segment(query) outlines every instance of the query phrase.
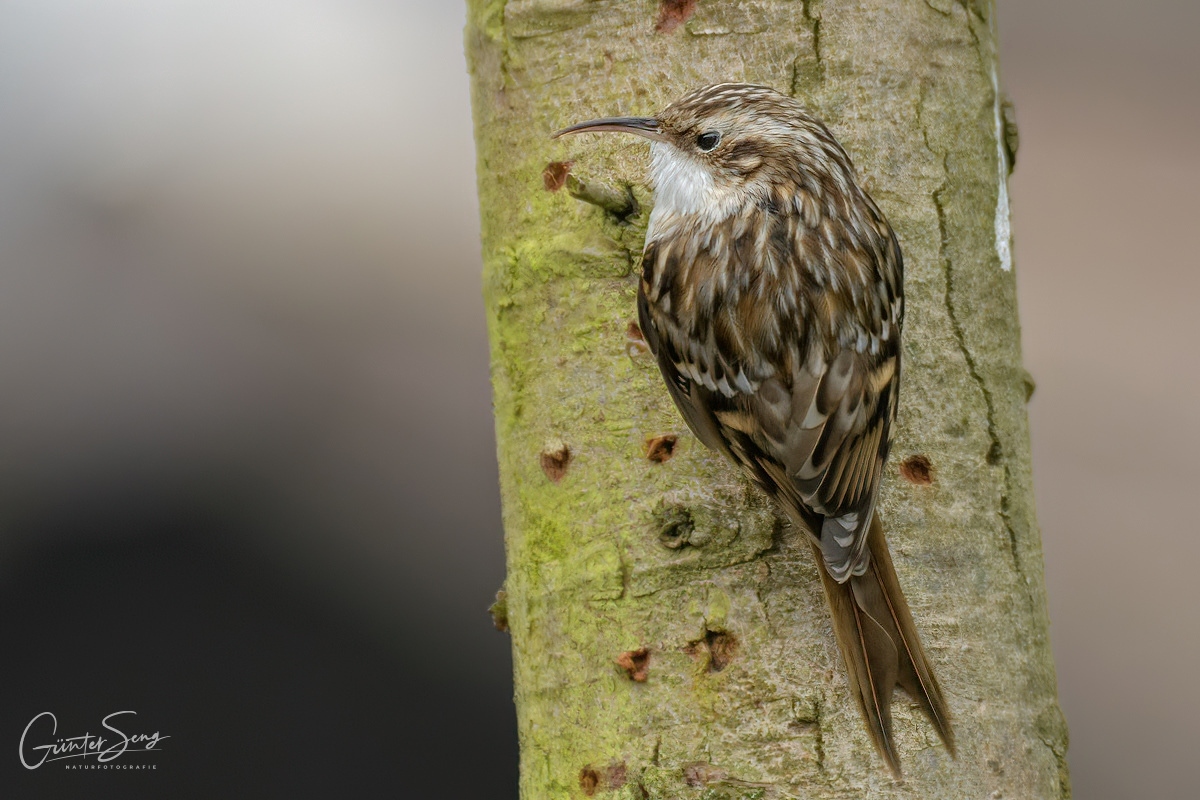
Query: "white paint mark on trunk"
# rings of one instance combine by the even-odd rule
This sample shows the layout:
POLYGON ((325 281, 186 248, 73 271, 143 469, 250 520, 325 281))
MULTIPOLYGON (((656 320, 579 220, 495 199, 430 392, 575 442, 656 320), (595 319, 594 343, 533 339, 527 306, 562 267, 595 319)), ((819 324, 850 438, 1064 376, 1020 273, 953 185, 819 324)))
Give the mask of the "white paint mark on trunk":
MULTIPOLYGON (((1008 161, 1005 149, 1005 135, 1001 96, 998 74, 998 56, 993 52, 990 71, 994 97, 995 139, 996 138, 998 174, 998 192, 995 216, 995 245, 1002 271, 1010 271, 1012 267, 1011 242, 1011 216, 1008 191, 1008 161)), ((995 36, 993 11, 992 27, 993 41, 995 36)))

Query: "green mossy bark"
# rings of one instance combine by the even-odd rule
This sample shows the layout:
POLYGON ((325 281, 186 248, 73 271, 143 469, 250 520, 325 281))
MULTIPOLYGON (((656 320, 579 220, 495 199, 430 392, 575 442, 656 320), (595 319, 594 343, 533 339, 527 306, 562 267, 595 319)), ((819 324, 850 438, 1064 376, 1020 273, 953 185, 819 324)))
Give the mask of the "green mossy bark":
POLYGON ((669 34, 655 32, 660 3, 648 0, 468 0, 467 53, 472 75, 495 407, 508 561, 506 612, 514 650, 523 798, 729 798, 1067 798, 1066 727, 1057 705, 1038 533, 1035 520, 1014 280, 996 232, 1006 160, 990 2, 701 0, 692 18, 669 34), (954 714, 961 753, 952 761, 916 708, 897 695, 895 727, 908 781, 893 782, 873 749, 850 697, 807 543, 732 467, 694 441, 669 401, 651 358, 626 338, 635 311, 636 271, 651 196, 644 186, 645 143, 619 136, 549 140, 552 130, 595 116, 651 113, 691 88, 728 79, 766 84, 800 97, 832 127, 895 228, 905 253, 908 310, 900 426, 880 504, 899 575, 954 714), (547 163, 571 160, 579 177, 633 190, 643 211, 624 221, 542 183, 547 163), (935 469, 931 486, 901 479, 896 465, 912 454, 926 454, 935 469), (645 440, 666 433, 680 435, 673 457, 660 464, 646 459, 645 440), (618 659, 648 650, 645 681, 634 681, 618 659), (571 457, 558 475, 564 443, 571 457))

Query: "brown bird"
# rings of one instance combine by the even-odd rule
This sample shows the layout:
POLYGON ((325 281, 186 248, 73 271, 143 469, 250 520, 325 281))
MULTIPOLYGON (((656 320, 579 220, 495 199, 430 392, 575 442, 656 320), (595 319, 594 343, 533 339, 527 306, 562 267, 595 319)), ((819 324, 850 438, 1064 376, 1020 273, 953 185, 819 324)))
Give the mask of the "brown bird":
POLYGON ((604 118, 573 125, 556 134, 611 131, 636 134, 652 141, 650 178, 655 194, 644 250, 638 300, 639 323, 673 399, 692 431, 705 445, 730 457, 807 533, 821 573, 849 683, 875 745, 895 776, 901 775, 889 707, 897 683, 918 702, 953 755, 954 741, 947 706, 919 641, 912 616, 899 585, 875 507, 893 432, 901 370, 901 334, 904 312, 902 256, 897 239, 881 211, 858 182, 849 157, 824 124, 793 99, 761 85, 720 84, 693 91, 653 117, 604 118))

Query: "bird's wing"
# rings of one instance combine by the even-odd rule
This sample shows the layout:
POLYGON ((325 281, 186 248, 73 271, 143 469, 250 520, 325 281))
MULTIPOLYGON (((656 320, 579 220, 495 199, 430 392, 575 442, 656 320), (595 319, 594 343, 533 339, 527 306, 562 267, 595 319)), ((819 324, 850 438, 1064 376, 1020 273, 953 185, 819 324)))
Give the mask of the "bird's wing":
POLYGON ((720 430, 720 425, 713 415, 711 403, 706 401, 704 386, 681 374, 672 355, 674 348, 664 345, 659 333, 660 326, 653 321, 650 309, 644 294, 639 292, 638 303, 639 325, 649 348, 655 356, 669 393, 687 424, 696 437, 708 447, 733 458, 726 441, 720 430))
POLYGON ((818 515, 820 526, 811 523, 831 576, 840 581, 853 574, 864 561, 865 541, 877 495, 882 468, 887 456, 898 391, 898 355, 872 364, 851 350, 841 350, 831 360, 815 354, 793 374, 790 386, 784 380, 771 380, 740 403, 744 411, 717 413, 725 428, 750 427, 733 448, 741 460, 753 460, 769 473, 785 506, 798 505, 802 510, 798 516, 818 515))

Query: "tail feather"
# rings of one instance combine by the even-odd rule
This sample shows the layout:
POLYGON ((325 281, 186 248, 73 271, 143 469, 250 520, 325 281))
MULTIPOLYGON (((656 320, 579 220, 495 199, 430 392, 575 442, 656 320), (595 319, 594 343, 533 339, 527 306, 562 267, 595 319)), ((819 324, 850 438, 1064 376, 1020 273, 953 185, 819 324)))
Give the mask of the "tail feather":
MULTIPOLYGON (((895 686, 900 685, 921 707, 951 754, 955 753, 954 738, 947 706, 920 643, 912 616, 899 585, 878 516, 871 521, 868 542, 871 558, 870 566, 863 575, 850 578, 845 584, 838 584, 823 567, 819 568, 832 615, 835 635, 846 665, 851 692, 857 701, 872 739, 893 774, 899 779, 901 771, 892 733, 891 698, 895 686)), ((812 543, 819 566, 824 564, 818 546, 812 543)))

